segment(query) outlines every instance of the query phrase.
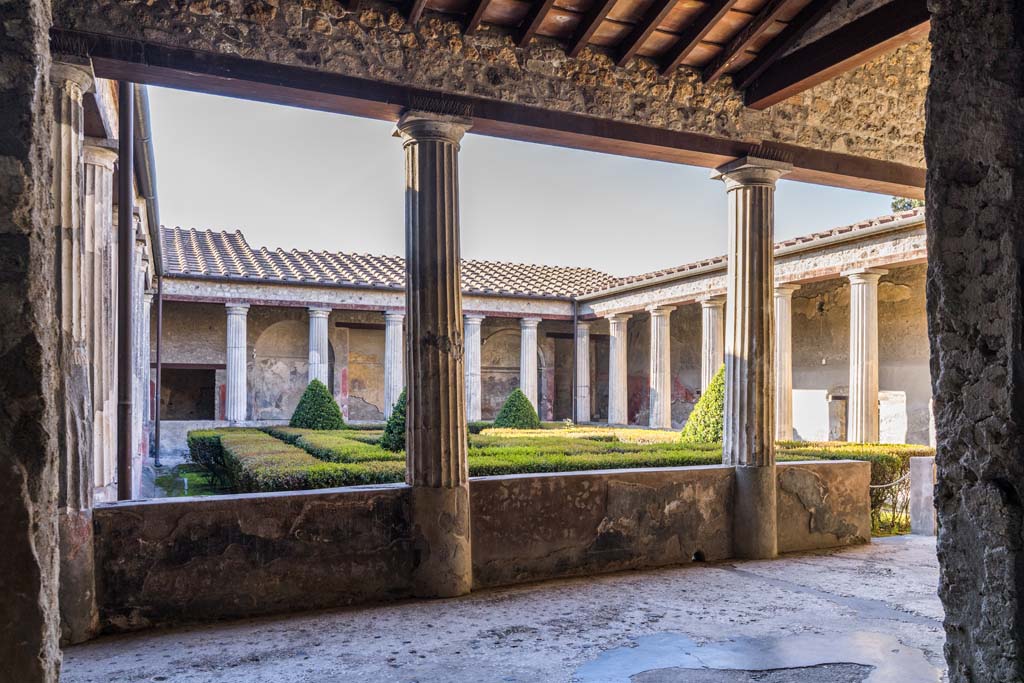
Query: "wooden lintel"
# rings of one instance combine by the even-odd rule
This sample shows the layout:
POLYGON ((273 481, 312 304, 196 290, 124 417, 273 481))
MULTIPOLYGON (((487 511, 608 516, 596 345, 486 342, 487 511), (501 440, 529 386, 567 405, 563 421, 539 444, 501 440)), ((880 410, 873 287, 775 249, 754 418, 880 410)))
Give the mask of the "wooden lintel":
POLYGON ((895 0, 858 18, 818 40, 790 53, 771 66, 745 90, 745 105, 755 109, 764 109, 919 38, 928 34, 930 16, 926 0, 895 0))
MULTIPOLYGON (((639 158, 713 168, 755 150, 755 143, 690 132, 670 130, 499 100, 433 91, 415 87, 342 75, 315 69, 250 60, 233 55, 212 53, 86 33, 51 30, 51 40, 78 46, 92 59, 97 77, 162 86, 396 122, 403 109, 419 106, 425 101, 444 101, 475 119, 471 133, 639 158)), ((772 143, 792 160, 796 170, 787 178, 908 197, 922 197, 924 184, 923 168, 818 150, 772 143)))
POLYGON ((790 5, 792 0, 770 0, 753 19, 753 20, 731 39, 718 55, 703 69, 702 76, 704 81, 709 82, 718 78, 728 70, 736 59, 744 54, 758 38, 762 36, 780 17, 790 5))
POLYGON ((677 0, 655 0, 641 20, 636 25, 620 46, 616 62, 617 66, 623 66, 630 61, 663 21, 668 14, 675 5, 677 0))
POLYGON ((662 73, 669 73, 680 65, 702 41, 707 34, 728 12, 737 0, 711 0, 689 25, 685 27, 682 33, 668 53, 661 67, 662 73))

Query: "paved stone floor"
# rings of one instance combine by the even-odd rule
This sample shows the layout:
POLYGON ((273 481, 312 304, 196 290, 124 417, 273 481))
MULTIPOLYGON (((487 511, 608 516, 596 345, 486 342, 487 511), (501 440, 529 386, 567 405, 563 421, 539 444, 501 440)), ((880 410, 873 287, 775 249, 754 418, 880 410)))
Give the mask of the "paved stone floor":
POLYGON ((453 601, 417 601, 107 638, 66 650, 63 679, 69 683, 161 681, 183 682, 278 683, 334 681, 461 682, 494 681, 508 682, 735 683, 932 683, 943 680, 941 606, 935 594, 938 576, 933 538, 898 537, 843 551, 790 555, 774 561, 720 563, 552 582, 481 592, 453 601))

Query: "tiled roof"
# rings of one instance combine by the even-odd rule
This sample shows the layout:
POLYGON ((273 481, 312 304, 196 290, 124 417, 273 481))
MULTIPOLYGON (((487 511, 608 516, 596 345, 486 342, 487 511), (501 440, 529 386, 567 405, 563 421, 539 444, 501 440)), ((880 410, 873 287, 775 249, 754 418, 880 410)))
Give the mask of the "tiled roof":
MULTIPOLYGON (((168 275, 220 279, 252 280, 269 282, 374 287, 386 289, 402 289, 405 281, 405 263, 402 257, 319 251, 253 249, 240 231, 228 232, 175 228, 162 228, 165 271, 168 275)), ((471 260, 464 260, 462 267, 463 290, 467 293, 535 297, 570 297, 613 286, 620 281, 611 275, 589 268, 563 267, 471 260)))
MULTIPOLYGON (((404 288, 405 266, 403 257, 320 251, 252 249, 240 231, 228 232, 175 228, 162 228, 165 273, 171 276, 344 286, 355 286, 397 289, 404 288)), ((721 256, 635 276, 618 278, 591 268, 547 266, 490 261, 464 260, 462 272, 463 288, 466 293, 532 297, 550 297, 569 298, 680 274, 706 267, 725 263, 725 257, 721 256)), ((804 245, 896 222, 925 217, 925 210, 921 208, 843 226, 776 243, 776 249, 804 245)))

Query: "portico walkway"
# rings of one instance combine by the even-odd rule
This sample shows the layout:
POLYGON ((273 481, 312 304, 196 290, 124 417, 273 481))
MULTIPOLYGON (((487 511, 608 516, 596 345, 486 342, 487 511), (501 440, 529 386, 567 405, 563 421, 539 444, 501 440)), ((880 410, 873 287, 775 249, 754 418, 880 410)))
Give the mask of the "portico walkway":
POLYGON ((838 683, 897 681, 907 683, 944 681, 942 609, 934 590, 939 579, 933 538, 897 537, 846 550, 785 556, 775 561, 728 562, 544 583, 475 593, 451 600, 405 602, 374 607, 232 623, 216 626, 102 639, 66 650, 63 679, 69 683, 159 681, 275 683, 334 681, 461 681, 707 683, 767 682, 838 683))

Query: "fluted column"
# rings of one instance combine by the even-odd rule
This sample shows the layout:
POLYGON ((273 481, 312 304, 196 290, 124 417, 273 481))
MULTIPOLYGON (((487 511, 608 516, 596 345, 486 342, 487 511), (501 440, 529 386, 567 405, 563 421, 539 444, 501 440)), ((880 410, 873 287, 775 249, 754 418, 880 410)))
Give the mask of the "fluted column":
POLYGON ((878 403, 879 381, 878 320, 878 279, 888 271, 880 269, 858 269, 842 273, 851 283, 850 308, 850 373, 847 428, 848 442, 875 443, 879 438, 879 420, 878 403))
POLYGON ((226 419, 233 424, 244 422, 247 418, 247 315, 249 304, 231 304, 226 306, 227 316, 226 383, 226 419))
POLYGON ((774 290, 775 339, 774 352, 776 385, 775 390, 775 440, 793 440, 792 391, 792 294, 801 286, 789 283, 777 285, 774 290))
POLYGON ((646 308, 650 315, 650 360, 649 383, 649 427, 657 429, 668 429, 672 427, 671 412, 672 384, 671 379, 671 347, 670 318, 671 312, 675 310, 675 306, 653 306, 646 308))
POLYGON ((575 350, 576 363, 575 376, 575 414, 574 418, 577 423, 586 423, 591 421, 590 367, 590 331, 591 323, 587 321, 578 321, 576 325, 575 350))
POLYGON ((607 317, 609 324, 609 394, 608 423, 623 425, 628 424, 628 394, 627 353, 628 321, 632 316, 628 314, 616 314, 607 317))
POLYGON ((724 344, 725 328, 724 319, 725 297, 721 296, 701 298, 702 320, 701 375, 701 390, 703 394, 724 362, 724 344))
POLYGON ((472 422, 481 421, 481 346, 482 342, 481 327, 484 315, 466 314, 464 318, 465 352, 465 384, 467 421, 472 422))
POLYGON ((520 349, 520 388, 538 412, 538 366, 537 360, 538 348, 538 326, 541 320, 540 318, 521 318, 520 323, 521 330, 520 349))
POLYGON ((776 181, 792 168, 789 164, 746 156, 720 167, 711 177, 725 181, 728 196, 729 216, 725 354, 725 408, 723 463, 737 467, 734 525, 734 554, 741 558, 769 558, 777 555, 776 483, 775 477, 774 430, 773 306, 772 299, 774 268, 773 238, 774 232, 774 194, 776 181))
POLYGON ((309 307, 308 312, 309 319, 308 352, 308 381, 317 380, 328 386, 329 374, 329 350, 328 327, 330 309, 323 307, 309 307))
POLYGON ((405 315, 403 311, 388 311, 384 313, 385 321, 384 396, 385 418, 389 417, 405 385, 403 343, 403 326, 405 315))
POLYGON ((472 123, 467 119, 408 110, 398 121, 396 134, 403 139, 406 176, 406 311, 408 316, 406 354, 409 377, 407 419, 407 481, 411 488, 412 541, 414 546, 413 593, 423 597, 448 597, 468 593, 472 584, 465 389, 460 252, 458 156, 460 140, 472 123))

